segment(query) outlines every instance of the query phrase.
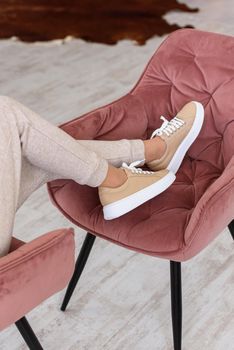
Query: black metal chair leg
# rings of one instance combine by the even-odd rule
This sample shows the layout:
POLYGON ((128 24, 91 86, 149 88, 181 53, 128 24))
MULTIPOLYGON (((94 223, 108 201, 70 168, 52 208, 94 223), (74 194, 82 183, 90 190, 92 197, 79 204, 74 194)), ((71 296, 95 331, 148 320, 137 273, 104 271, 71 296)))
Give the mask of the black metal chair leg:
POLYGON ((66 308, 75 288, 81 275, 86 263, 95 240, 96 236, 88 232, 84 241, 78 257, 75 265, 75 269, 72 277, 68 285, 64 299, 61 308, 62 311, 65 311, 66 308))
POLYGON ((228 223, 228 227, 234 241, 234 221, 233 219, 230 223, 229 225, 228 223))
POLYGON ((182 297, 181 274, 181 263, 179 262, 174 261, 170 261, 170 269, 171 291, 171 304, 172 320, 173 334, 174 350, 181 350, 182 338, 182 297))
POLYGON ((30 325, 25 317, 22 317, 22 318, 15 322, 15 324, 25 341, 28 346, 30 350, 43 350, 43 348, 40 343, 32 329, 30 325))

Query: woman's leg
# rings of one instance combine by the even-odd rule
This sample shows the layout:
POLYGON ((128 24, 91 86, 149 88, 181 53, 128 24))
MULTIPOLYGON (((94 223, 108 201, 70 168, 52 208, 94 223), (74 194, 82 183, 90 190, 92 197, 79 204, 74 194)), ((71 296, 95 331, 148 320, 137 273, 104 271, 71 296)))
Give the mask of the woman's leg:
POLYGON ((20 188, 21 158, 21 146, 18 131, 13 122, 9 123, 7 118, 3 117, 2 108, 0 103, 0 256, 7 254, 10 246, 13 231, 14 221, 17 205, 20 188))
MULTIPOLYGON (((134 140, 129 140, 125 139, 116 141, 82 140, 77 140, 73 139, 78 143, 87 148, 97 153, 101 157, 106 159, 112 165, 117 167, 121 166, 122 162, 130 163, 137 160, 144 159, 144 145, 143 141, 138 139, 134 140)), ((19 208, 22 204, 29 196, 33 192, 44 184, 48 182, 53 180, 62 178, 62 176, 56 173, 47 171, 29 162, 29 161, 26 157, 22 155, 21 182, 19 200, 18 206, 19 208)))
POLYGON ((44 179, 56 173, 58 178, 71 178, 81 184, 86 184, 92 186, 97 186, 105 180, 109 165, 106 159, 100 157, 94 152, 79 144, 76 140, 59 128, 51 124, 31 110, 19 102, 7 96, 0 96, 0 202, 0 257, 8 253, 12 237, 15 215, 16 212, 22 202, 22 198, 26 198, 28 194, 27 184, 30 188, 30 191, 39 186, 44 179), (28 172, 34 170, 37 176, 36 183, 34 178, 28 176, 28 172), (21 185, 22 179, 26 187, 21 189, 21 185), (40 171, 43 169, 46 173, 40 171))
MULTIPOLYGON (((161 156, 164 146, 160 138, 155 138, 152 140, 145 140, 137 139, 131 140, 125 139, 114 141, 90 140, 77 140, 72 138, 73 143, 76 142, 81 145, 81 149, 85 147, 99 155, 99 157, 106 159, 109 164, 117 167, 121 166, 122 162, 130 163, 137 160, 143 160, 144 165, 144 160, 149 161, 161 156)), ((61 173, 58 173, 47 170, 30 162, 28 158, 22 153, 21 180, 20 191, 18 203, 19 208, 25 200, 38 188, 47 182, 64 177, 61 173)), ((115 169, 109 166, 108 174, 116 185, 116 187, 121 179, 120 173, 115 174, 115 169), (113 178, 116 175, 116 179, 113 178)), ((41 117, 27 107, 24 106, 24 114, 26 110, 29 118, 33 113, 33 120, 41 121, 41 117)), ((60 128, 59 138, 71 139, 71 136, 66 133, 60 128)), ((23 107, 20 103, 15 104, 15 100, 9 98, 8 102, 14 103, 16 109, 23 107)), ((72 178, 71 172, 64 178, 72 178)), ((47 123, 48 131, 53 125, 47 123)), ((105 183, 105 185, 109 185, 110 181, 105 183)))
POLYGON ((8 96, 0 96, 0 122, 7 124, 15 133, 14 138, 17 138, 22 150, 20 160, 21 171, 20 176, 21 185, 19 187, 18 202, 16 208, 17 210, 23 202, 32 192, 43 184, 53 179, 62 178, 69 178, 81 184, 85 184, 95 187, 101 184, 107 175, 108 169, 108 161, 113 164, 117 165, 124 161, 129 162, 144 155, 144 145, 142 140, 99 141, 83 140, 76 140, 61 129, 52 124, 18 101, 8 96), (101 156, 104 155, 108 160, 101 156))
POLYGON ((77 140, 72 137, 61 129, 55 126, 18 101, 7 96, 0 96, 0 159, 1 163, 0 174, 0 196, 1 200, 0 209, 0 255, 6 254, 9 248, 13 231, 14 217, 17 210, 28 196, 39 187, 43 184, 54 179, 61 178, 65 178, 72 179, 80 184, 84 184, 95 187, 106 182, 106 178, 112 166, 112 174, 114 174, 114 170, 119 170, 108 163, 118 166, 124 161, 129 162, 142 159, 144 161, 145 143, 141 140, 98 141, 88 140, 77 140))

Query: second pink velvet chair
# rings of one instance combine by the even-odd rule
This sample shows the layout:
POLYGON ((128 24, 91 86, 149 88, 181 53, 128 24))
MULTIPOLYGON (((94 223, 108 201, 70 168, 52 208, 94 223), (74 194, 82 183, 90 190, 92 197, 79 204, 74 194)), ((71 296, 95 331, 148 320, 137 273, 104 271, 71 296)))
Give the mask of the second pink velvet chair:
MULTIPOLYGON (((14 323, 22 335, 30 350, 42 350, 43 348, 29 324, 25 316, 29 312, 45 300, 65 287, 73 274, 75 263, 74 259, 75 253, 74 230, 73 228, 63 229, 59 229, 46 233, 27 243, 13 237, 9 253, 0 258, 0 329, 1 331, 14 323)), ((0 349, 4 349, 1 344, 0 349)))

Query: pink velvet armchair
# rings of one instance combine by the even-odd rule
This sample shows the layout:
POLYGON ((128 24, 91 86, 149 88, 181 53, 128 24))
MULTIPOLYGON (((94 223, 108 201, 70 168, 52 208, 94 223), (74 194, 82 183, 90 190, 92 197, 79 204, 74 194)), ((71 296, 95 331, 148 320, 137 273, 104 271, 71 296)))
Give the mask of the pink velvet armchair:
POLYGON ((100 237, 125 248, 145 254, 170 260, 171 300, 174 349, 181 350, 182 320, 181 262, 190 259, 207 247, 227 225, 234 239, 234 104, 233 100, 234 82, 234 37, 192 29, 181 29, 174 32, 167 37, 153 55, 136 84, 128 94, 110 103, 60 125, 63 130, 77 139, 115 140, 125 138, 130 139, 139 138, 144 139, 149 138, 153 130, 161 125, 160 115, 173 117, 187 101, 196 100, 202 103, 205 109, 205 119, 203 127, 198 137, 188 151, 177 174, 176 181, 163 193, 123 216, 113 220, 105 221, 96 188, 81 185, 69 179, 59 179, 46 184, 51 201, 70 221, 88 232, 76 263, 76 268, 67 290, 61 310, 65 309, 82 272, 96 237, 100 237))
POLYGON ((73 227, 68 229, 58 229, 47 233, 27 243, 13 237, 9 253, 0 258, 0 307, 1 311, 0 316, 0 330, 4 329, 10 325, 15 323, 22 336, 30 349, 35 350, 43 349, 40 343, 24 315, 36 307, 43 301, 59 291, 65 287, 73 274, 75 263, 74 259, 75 253, 74 231, 73 227))

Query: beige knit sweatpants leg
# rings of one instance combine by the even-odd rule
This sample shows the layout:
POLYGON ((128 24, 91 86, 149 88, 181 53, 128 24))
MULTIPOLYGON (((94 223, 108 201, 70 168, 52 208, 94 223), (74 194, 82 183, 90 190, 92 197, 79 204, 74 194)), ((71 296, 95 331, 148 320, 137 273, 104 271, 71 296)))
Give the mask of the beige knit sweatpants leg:
POLYGON ((108 162, 116 166, 120 166, 123 160, 128 163, 137 160, 144 160, 144 144, 141 139, 129 140, 125 139, 114 141, 77 140, 58 127, 52 124, 18 101, 8 96, 0 96, 0 256, 7 254, 10 244, 13 231, 15 214, 18 209, 29 196, 33 192, 42 185, 49 181, 63 178, 72 179, 80 184, 85 184, 94 187, 98 186, 102 183, 106 176, 108 168, 108 162))

